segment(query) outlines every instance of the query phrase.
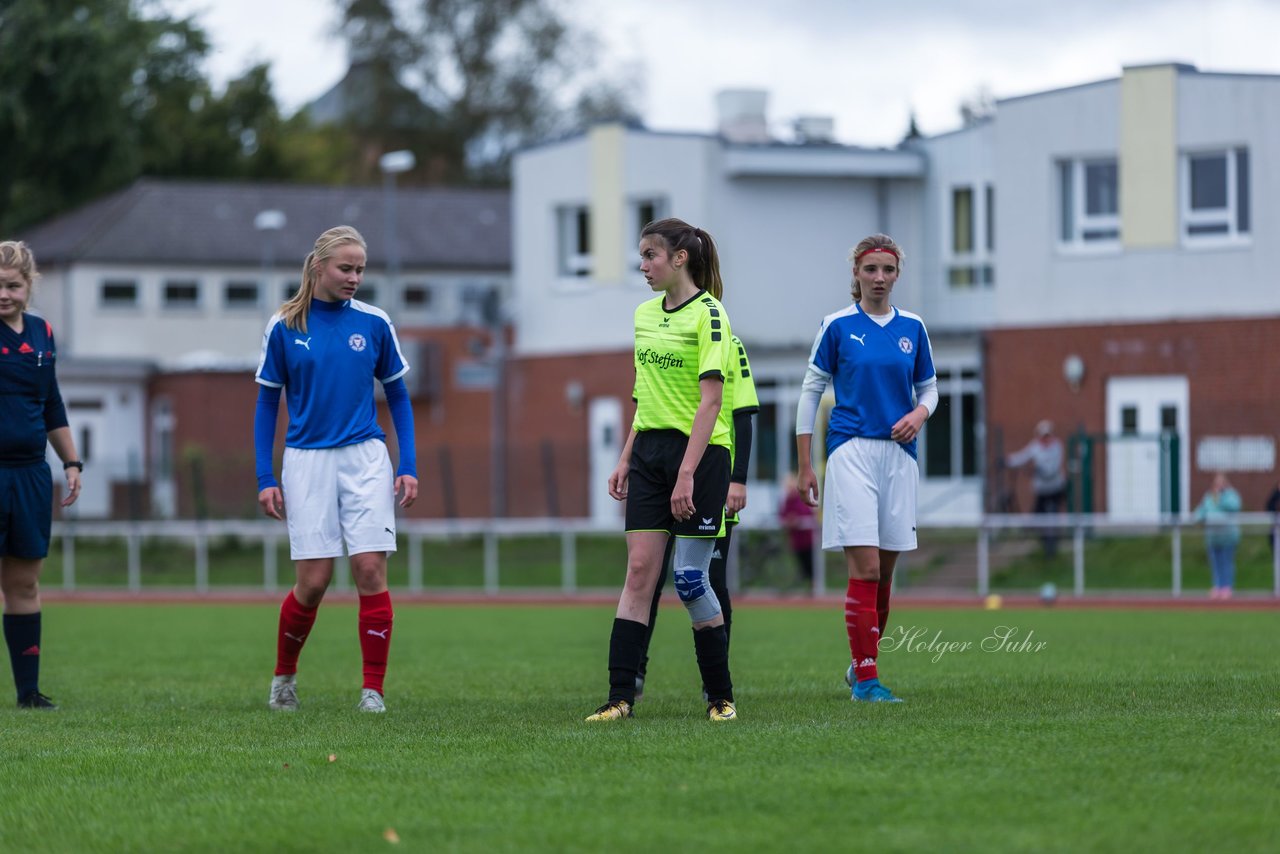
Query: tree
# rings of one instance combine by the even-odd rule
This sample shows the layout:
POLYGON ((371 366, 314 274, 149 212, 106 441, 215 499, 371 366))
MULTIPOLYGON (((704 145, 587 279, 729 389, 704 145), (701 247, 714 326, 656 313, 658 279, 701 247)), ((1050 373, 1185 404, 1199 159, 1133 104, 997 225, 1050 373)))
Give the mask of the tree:
POLYGON ((122 187, 139 176, 219 178, 261 178, 339 182, 352 178, 353 147, 347 137, 331 128, 314 128, 302 117, 283 120, 273 94, 266 65, 253 66, 215 95, 202 69, 210 47, 207 36, 193 20, 169 17, 154 0, 0 0, 0 171, 0 234, 21 227, 122 187))
POLYGON ((359 128, 366 142, 376 150, 413 147, 428 180, 505 181, 510 154, 519 145, 564 129, 576 120, 631 119, 636 115, 624 90, 606 81, 589 79, 584 69, 590 66, 596 47, 588 34, 574 29, 555 0, 417 0, 411 20, 398 19, 392 0, 338 0, 353 63, 367 65, 374 90, 361 105, 361 113, 370 120, 359 128), (413 94, 413 106, 403 100, 406 93, 413 94), (394 104, 398 113, 383 108, 394 104))
POLYGON ((137 57, 144 52, 149 34, 133 14, 129 0, 13 0, 0 13, 0 145, 0 228, 8 230, 115 188, 130 178, 137 166, 137 154, 131 145, 131 114, 122 107, 131 93, 137 97, 137 57))
POLYGON ((959 109, 964 127, 971 127, 984 121, 994 116, 996 109, 996 102, 994 96, 989 87, 983 84, 968 97, 962 100, 959 109))

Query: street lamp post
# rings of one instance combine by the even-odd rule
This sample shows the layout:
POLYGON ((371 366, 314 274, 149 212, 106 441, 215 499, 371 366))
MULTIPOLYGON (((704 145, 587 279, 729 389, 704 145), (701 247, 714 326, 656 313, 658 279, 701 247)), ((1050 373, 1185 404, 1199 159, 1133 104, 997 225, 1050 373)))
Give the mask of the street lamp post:
POLYGON ((254 228, 263 235, 261 281, 260 306, 269 311, 275 304, 269 293, 269 282, 274 263, 275 233, 283 229, 287 221, 285 213, 277 209, 266 209, 259 212, 254 219, 254 228))
POLYGON ((388 277, 387 292, 395 295, 400 268, 399 247, 397 237, 396 175, 413 169, 416 164, 415 156, 411 150, 398 150, 383 154, 379 159, 379 167, 383 175, 384 196, 386 209, 385 216, 385 239, 388 277))

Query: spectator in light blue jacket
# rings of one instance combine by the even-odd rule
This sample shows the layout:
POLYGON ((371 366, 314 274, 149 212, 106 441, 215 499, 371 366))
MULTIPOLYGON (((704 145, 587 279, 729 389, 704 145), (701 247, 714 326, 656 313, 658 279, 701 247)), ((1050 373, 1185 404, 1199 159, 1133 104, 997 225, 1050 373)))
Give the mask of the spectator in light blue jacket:
POLYGON ((1210 599, 1229 599, 1232 595, 1235 576, 1235 555, 1241 536, 1240 526, 1234 521, 1234 515, 1240 511, 1242 505, 1240 495, 1229 483, 1225 474, 1220 472, 1215 475, 1211 487, 1195 510, 1195 518, 1205 524, 1205 538, 1213 582, 1210 599))

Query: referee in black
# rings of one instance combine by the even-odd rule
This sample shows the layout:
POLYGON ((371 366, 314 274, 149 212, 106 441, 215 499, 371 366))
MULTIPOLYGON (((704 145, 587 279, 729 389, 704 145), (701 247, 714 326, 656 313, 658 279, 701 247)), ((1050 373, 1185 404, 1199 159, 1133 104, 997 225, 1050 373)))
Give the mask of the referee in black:
POLYGON ((62 461, 67 484, 62 506, 70 506, 79 495, 83 464, 78 457, 54 371, 57 351, 50 323, 27 310, 38 274, 34 255, 24 242, 0 241, 0 590, 3 594, 3 633, 10 656, 19 708, 52 710, 58 707, 39 690, 41 619, 39 576, 49 547, 52 517, 52 476, 46 460, 46 443, 51 444, 62 461))

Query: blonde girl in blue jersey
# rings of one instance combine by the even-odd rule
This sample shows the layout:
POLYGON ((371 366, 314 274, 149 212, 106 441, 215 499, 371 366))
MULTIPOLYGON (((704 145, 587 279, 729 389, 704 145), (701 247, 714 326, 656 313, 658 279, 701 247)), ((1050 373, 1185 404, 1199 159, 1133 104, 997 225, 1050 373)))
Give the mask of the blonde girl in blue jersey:
POLYGON ((729 490, 731 429, 728 415, 722 409, 723 385, 733 353, 728 318, 719 300, 723 290, 715 244, 708 233, 675 218, 647 224, 640 239, 641 271, 657 296, 636 309, 636 415, 618 464, 609 479, 610 496, 626 502, 627 574, 611 633, 609 657, 609 699, 585 720, 610 721, 631 717, 652 599, 669 537, 676 537, 672 561, 675 587, 692 620, 695 650, 707 697, 707 717, 714 722, 736 719, 722 608, 708 582, 708 570, 729 490))
POLYGON ((812 433, 820 400, 829 382, 834 386, 836 402, 828 427, 822 532, 824 550, 843 549, 848 572, 845 617, 852 662, 848 675, 854 701, 899 702, 877 679, 878 644, 888 617, 892 575, 899 553, 916 548, 917 435, 938 401, 931 347, 922 319, 894 307, 889 299, 900 272, 903 253, 889 236, 877 233, 863 240, 851 252, 854 304, 825 318, 815 341, 797 409, 798 490, 810 505, 818 505, 818 484, 811 460, 812 433))
POLYGON ((295 711, 299 705, 296 686, 297 661, 333 575, 335 558, 346 552, 359 598, 358 630, 363 662, 363 683, 357 708, 365 712, 384 713, 383 689, 393 616, 387 584, 387 553, 396 550, 395 497, 401 495, 400 507, 411 507, 417 496, 413 414, 403 378, 408 369, 389 317, 379 309, 354 299, 366 267, 365 240, 350 226, 339 226, 322 233, 304 263, 301 287, 268 323, 258 370, 259 396, 255 417, 255 443, 260 507, 267 516, 281 520, 286 507, 291 554, 296 563, 297 580, 282 604, 278 626, 276 668, 267 705, 277 711, 295 711), (384 435, 376 420, 374 380, 382 383, 399 444, 399 470, 393 475, 384 435), (289 420, 282 470, 283 491, 274 478, 272 452, 281 389, 288 403, 289 420))

